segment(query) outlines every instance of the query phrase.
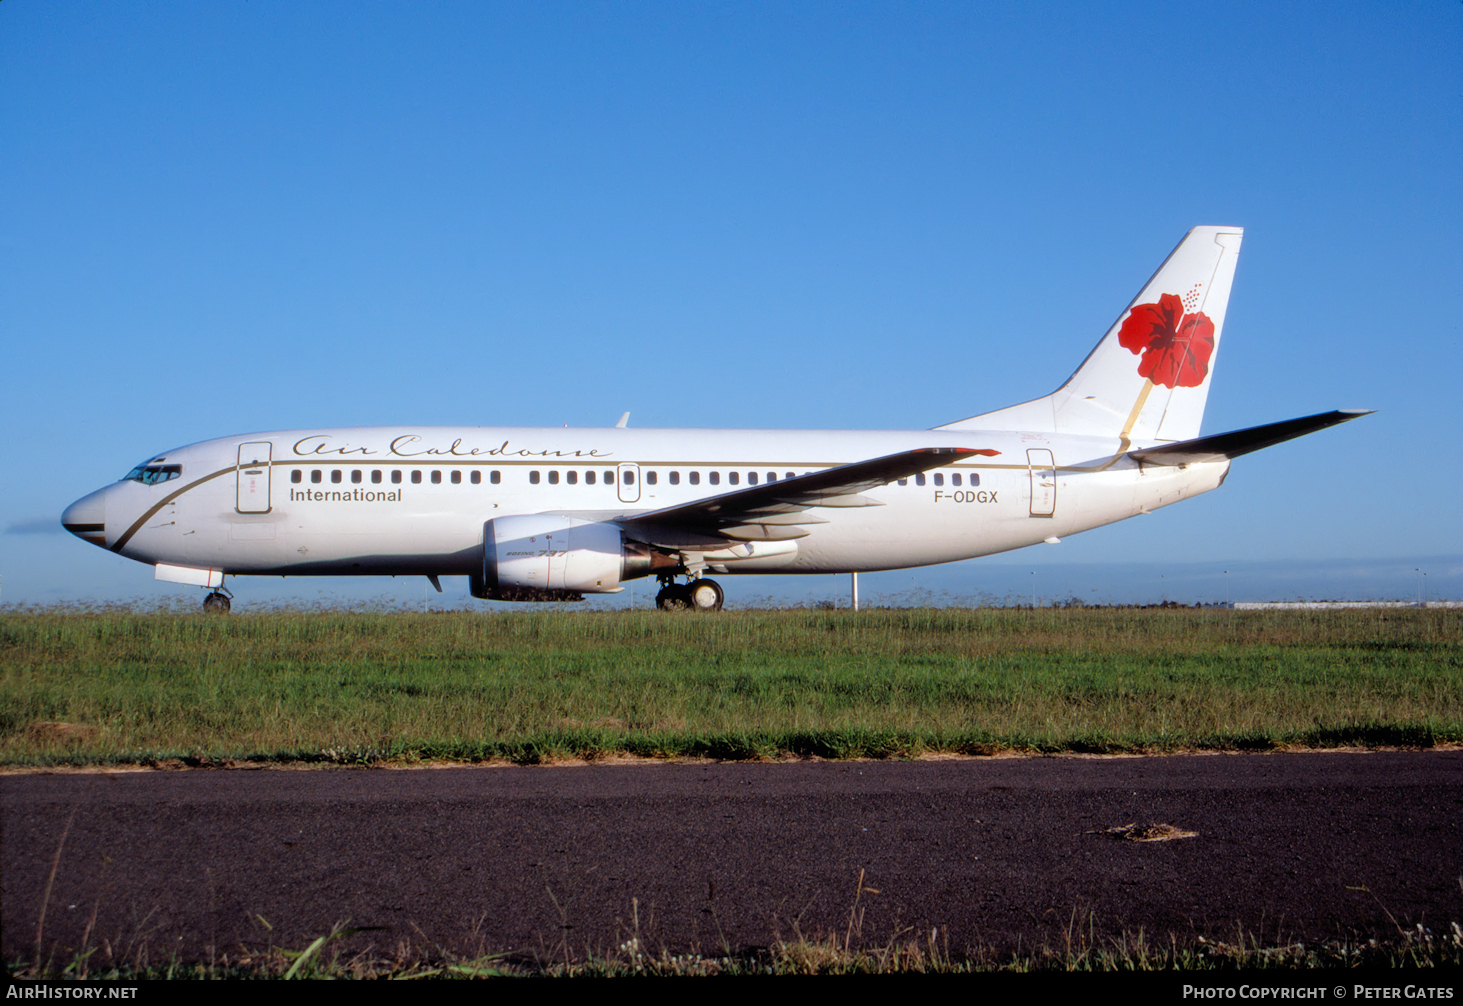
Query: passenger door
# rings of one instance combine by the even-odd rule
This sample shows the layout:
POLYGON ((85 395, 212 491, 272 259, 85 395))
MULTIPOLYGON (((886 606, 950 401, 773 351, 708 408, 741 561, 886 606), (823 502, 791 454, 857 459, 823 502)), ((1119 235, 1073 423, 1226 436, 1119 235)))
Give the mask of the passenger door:
POLYGON ((236 472, 236 510, 240 513, 268 513, 271 509, 271 472, 272 442, 253 442, 239 445, 236 472))
POLYGON ((1036 517, 1054 517, 1057 489, 1056 468, 1052 451, 1048 449, 1027 449, 1030 481, 1030 515, 1036 517))

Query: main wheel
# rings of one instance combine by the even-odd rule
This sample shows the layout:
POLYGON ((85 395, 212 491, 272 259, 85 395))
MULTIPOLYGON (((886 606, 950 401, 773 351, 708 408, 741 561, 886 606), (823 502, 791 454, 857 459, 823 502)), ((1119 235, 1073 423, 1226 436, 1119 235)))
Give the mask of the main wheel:
POLYGON ((659 609, 669 611, 684 610, 692 606, 691 593, 687 587, 672 583, 667 585, 657 594, 656 603, 659 609))
POLYGON ((229 613, 231 606, 230 599, 222 593, 214 592, 206 596, 203 602, 203 610, 208 613, 225 614, 229 613))
POLYGON ((724 600, 724 593, 721 587, 715 581, 703 578, 693 581, 688 588, 690 606, 693 610, 701 612, 714 612, 722 609, 724 600))

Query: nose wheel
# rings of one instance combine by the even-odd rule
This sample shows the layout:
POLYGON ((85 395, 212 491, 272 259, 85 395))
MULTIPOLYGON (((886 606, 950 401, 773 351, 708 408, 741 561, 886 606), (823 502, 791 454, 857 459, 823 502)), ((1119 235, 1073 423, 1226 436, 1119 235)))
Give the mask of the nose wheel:
POLYGON ((206 596, 203 602, 203 609, 205 613, 214 614, 229 614, 231 607, 231 596, 223 589, 213 591, 206 596))

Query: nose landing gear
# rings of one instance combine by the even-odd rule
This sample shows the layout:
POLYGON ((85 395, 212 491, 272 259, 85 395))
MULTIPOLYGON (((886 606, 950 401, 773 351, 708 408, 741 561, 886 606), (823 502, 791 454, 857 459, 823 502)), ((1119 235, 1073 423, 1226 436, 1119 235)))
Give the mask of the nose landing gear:
POLYGON ((703 578, 695 579, 684 585, 677 584, 669 576, 661 580, 663 585, 656 599, 657 608, 668 611, 687 610, 702 612, 713 612, 722 610, 724 600, 724 591, 715 581, 703 578))
POLYGON ((203 609, 205 613, 214 614, 229 614, 231 607, 231 593, 225 588, 221 587, 209 593, 203 601, 203 609))

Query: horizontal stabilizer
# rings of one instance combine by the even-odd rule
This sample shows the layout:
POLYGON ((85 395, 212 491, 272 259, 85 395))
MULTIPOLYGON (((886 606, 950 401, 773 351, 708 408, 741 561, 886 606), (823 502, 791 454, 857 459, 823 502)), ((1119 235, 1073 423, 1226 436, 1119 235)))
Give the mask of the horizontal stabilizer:
POLYGON ((1375 410, 1338 410, 1246 429, 1128 452, 1129 456, 1144 464, 1169 465, 1173 466, 1230 459, 1369 414, 1375 410))

